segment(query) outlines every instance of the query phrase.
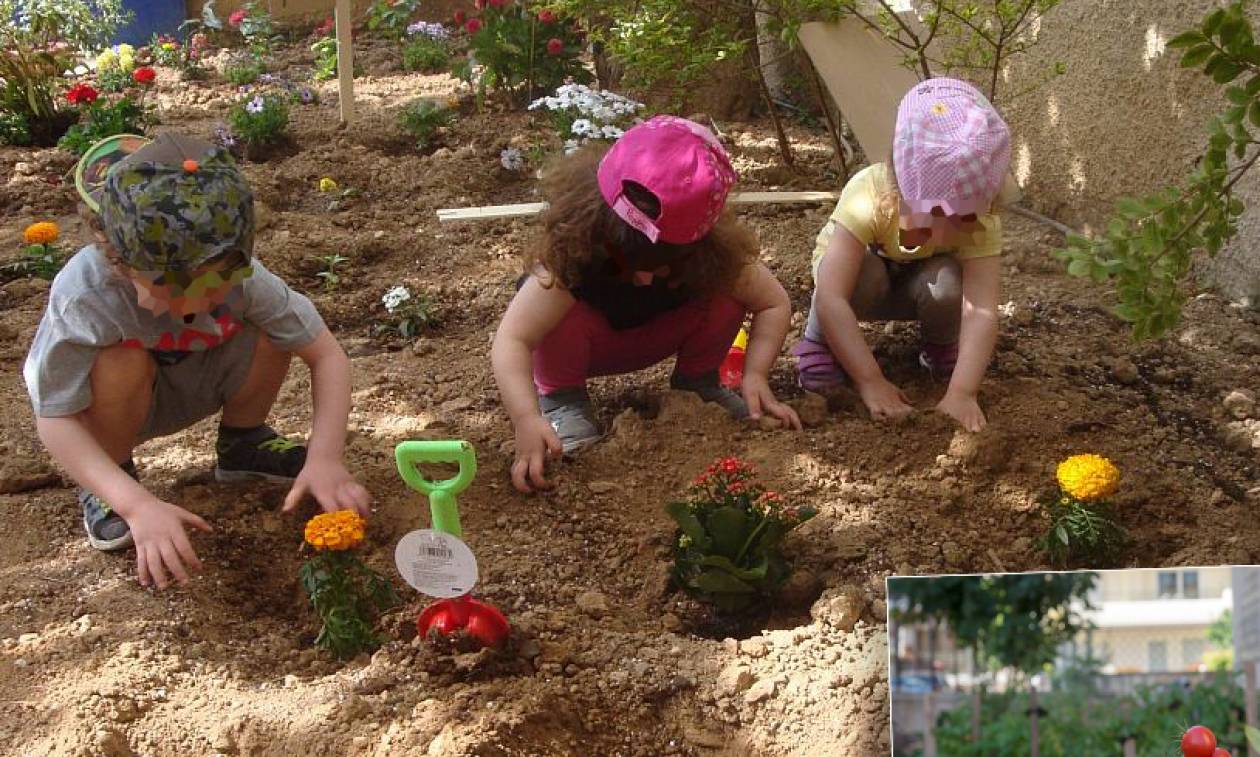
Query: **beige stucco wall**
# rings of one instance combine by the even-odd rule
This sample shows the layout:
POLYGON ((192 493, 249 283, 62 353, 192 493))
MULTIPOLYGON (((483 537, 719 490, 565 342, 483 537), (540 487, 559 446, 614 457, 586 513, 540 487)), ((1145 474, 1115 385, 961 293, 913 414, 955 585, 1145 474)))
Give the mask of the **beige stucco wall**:
MULTIPOLYGON (((1091 599, 1095 601, 1137 601, 1158 599, 1158 577, 1162 570, 1152 569, 1131 569, 1099 572, 1099 580, 1091 599)), ((1179 590, 1183 580, 1181 575, 1192 569, 1198 576, 1199 598, 1219 598, 1231 585, 1231 569, 1227 567, 1204 567, 1191 569, 1185 568, 1171 568, 1167 570, 1178 573, 1179 590)))
POLYGON ((1204 651, 1210 648, 1206 641, 1207 625, 1175 628, 1099 629, 1093 632, 1094 653, 1106 664, 1110 665, 1109 672, 1120 673, 1141 673, 1158 672, 1150 668, 1150 645, 1154 642, 1162 642, 1165 646, 1166 671, 1193 672, 1199 669, 1204 651))
MULTIPOLYGON (((1178 67, 1179 51, 1165 51, 1162 43, 1197 23, 1216 2, 1209 0, 1064 0, 1040 22, 1038 46, 1023 60, 1012 63, 998 97, 1014 133, 1013 167, 1025 190, 1025 202, 1033 208, 1079 228, 1098 224, 1118 197, 1152 190, 1187 177, 1205 142, 1206 122, 1221 108, 1220 87, 1196 71, 1178 67), (1055 61, 1065 62, 1068 72, 1030 94, 1002 103, 1002 93, 1024 90, 1055 61)), ((1212 265, 1214 277, 1231 296, 1260 295, 1260 176, 1254 172, 1238 185, 1249 208, 1237 239, 1212 265)))

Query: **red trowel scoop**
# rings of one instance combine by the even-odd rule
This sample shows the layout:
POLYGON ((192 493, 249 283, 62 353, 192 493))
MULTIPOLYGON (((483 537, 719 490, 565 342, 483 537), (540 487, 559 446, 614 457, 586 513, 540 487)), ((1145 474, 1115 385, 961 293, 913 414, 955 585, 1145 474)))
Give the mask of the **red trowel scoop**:
POLYGON ((395 557, 400 571, 407 582, 421 592, 439 598, 421 612, 417 620, 418 632, 427 640, 465 636, 486 647, 500 647, 508 637, 511 628, 504 615, 492 605, 470 598, 469 592, 477 579, 476 561, 471 551, 463 541, 456 496, 470 485, 476 473, 475 451, 469 443, 461 441, 408 441, 396 446, 396 462, 400 474, 409 487, 426 495, 429 499, 433 529, 410 532, 397 545, 395 557), (416 463, 449 463, 459 465, 457 476, 444 481, 430 481, 418 470, 416 463))

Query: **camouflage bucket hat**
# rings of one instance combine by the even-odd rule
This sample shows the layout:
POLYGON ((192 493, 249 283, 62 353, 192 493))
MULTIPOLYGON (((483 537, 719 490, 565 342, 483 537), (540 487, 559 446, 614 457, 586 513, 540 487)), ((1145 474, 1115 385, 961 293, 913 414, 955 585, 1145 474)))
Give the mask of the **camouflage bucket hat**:
POLYGON ((254 208, 252 191, 230 155, 222 149, 205 141, 167 132, 111 167, 106 175, 99 203, 105 234, 125 264, 134 269, 148 271, 188 272, 216 259, 238 253, 247 263, 252 257, 254 234, 254 208))

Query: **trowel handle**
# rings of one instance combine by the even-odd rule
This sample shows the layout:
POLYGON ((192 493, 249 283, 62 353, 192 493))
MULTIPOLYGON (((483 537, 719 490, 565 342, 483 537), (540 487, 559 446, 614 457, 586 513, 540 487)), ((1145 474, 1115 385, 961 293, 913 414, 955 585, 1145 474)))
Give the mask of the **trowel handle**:
POLYGON ((458 537, 463 536, 459 519, 456 496, 470 485, 476 473, 475 451, 469 443, 462 441, 408 441, 398 445, 395 452, 396 462, 400 475, 410 487, 429 497, 433 529, 458 537), (459 470, 455 477, 442 481, 432 481, 424 477, 416 467, 416 463, 458 463, 459 470))

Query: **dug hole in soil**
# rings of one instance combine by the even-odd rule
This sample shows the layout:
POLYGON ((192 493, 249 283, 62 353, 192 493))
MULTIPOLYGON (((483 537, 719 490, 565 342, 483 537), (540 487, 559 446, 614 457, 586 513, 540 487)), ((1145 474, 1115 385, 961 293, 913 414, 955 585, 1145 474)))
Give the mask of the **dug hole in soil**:
MULTIPOLYGON (((1209 294, 1190 303, 1183 327, 1163 341, 1134 346, 1099 288, 1067 278, 1051 255, 1058 235, 1009 215, 1001 337, 981 396, 991 427, 973 438, 930 410, 942 392, 915 367, 917 336, 912 324, 872 325, 866 333, 889 374, 921 411, 900 425, 876 425, 854 406, 826 410, 797 390, 787 357, 775 365, 773 388, 800 408, 809 426, 802 434, 743 425, 686 396, 665 392, 668 367, 593 384, 608 440, 553 472, 558 488, 544 496, 521 496, 506 481, 513 437, 492 380, 487 350, 534 230, 527 220, 439 226, 437 208, 536 200, 533 179, 504 175, 498 153, 510 141, 545 140, 548 130, 522 114, 466 110, 433 155, 417 155, 395 129, 396 110, 412 96, 453 94, 452 79, 389 71, 388 56, 365 45, 359 89, 360 123, 339 130, 333 84, 322 84, 323 105, 294 108, 296 154, 245 166, 260 201, 259 256, 278 274, 311 296, 353 358, 355 386, 347 464, 377 498, 367 560, 392 575, 392 547, 405 532, 429 524, 426 502, 405 488, 392 466, 393 445, 411 438, 463 438, 477 446, 481 472, 460 501, 467 541, 479 558, 482 581, 475 593, 508 613, 516 634, 504 655, 438 653, 415 640, 412 621, 426 600, 413 594, 383 622, 388 642, 372 656, 338 664, 309 647, 318 625, 297 583, 303 520, 278 514, 282 489, 218 487, 210 480, 214 420, 137 450, 143 480, 157 495, 202 514, 216 530, 194 541, 207 570, 186 589, 154 593, 136 586, 132 554, 104 555, 86 545, 72 487, 49 465, 34 432, 20 367, 46 301, 47 283, 20 279, 0 288, 0 534, 0 754, 422 754, 437 755, 876 754, 888 751, 884 578, 888 575, 1051 568, 1034 542, 1046 529, 1036 503, 1065 455, 1091 450, 1115 460, 1125 475, 1117 509, 1133 540, 1115 567, 1260 561, 1260 522, 1254 517, 1260 425, 1253 406, 1225 397, 1260 385, 1255 317, 1209 294), (661 508, 713 459, 730 454, 753 462, 773 489, 820 512, 786 542, 798 570, 789 597, 743 638, 720 638, 668 584, 670 522, 661 508), (370 335, 385 316, 379 297, 397 283, 435 298, 442 322, 412 343, 370 335), (333 213, 315 187, 323 175, 362 192, 333 213), (346 255, 339 289, 321 290, 316 256, 346 255)), ((61 221, 69 250, 87 241, 63 176, 73 161, 62 152, 0 148, 0 206, 10 250, 28 222, 49 218, 61 221)), ((806 205, 740 208, 796 306, 792 344, 810 296, 809 252, 831 208, 806 205)), ((825 134, 793 126, 802 174, 785 185, 769 124, 722 124, 745 189, 836 187, 825 134)), ((158 95, 165 126, 205 135, 225 114, 232 88, 221 83, 180 83, 163 70, 158 95)), ((309 429, 309 377, 298 365, 282 393, 272 423, 284 433, 309 429)), ((298 45, 289 75, 304 78, 311 57, 298 45)))

